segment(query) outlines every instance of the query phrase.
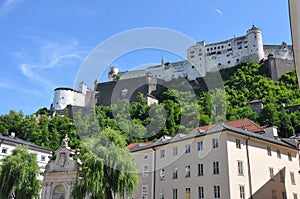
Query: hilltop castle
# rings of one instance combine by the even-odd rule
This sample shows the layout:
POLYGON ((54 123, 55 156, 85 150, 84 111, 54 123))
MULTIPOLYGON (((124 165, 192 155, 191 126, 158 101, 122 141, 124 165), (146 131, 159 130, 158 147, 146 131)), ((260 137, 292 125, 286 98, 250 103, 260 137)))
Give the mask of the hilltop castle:
POLYGON ((161 65, 150 66, 145 69, 122 72, 116 67, 111 67, 108 76, 109 81, 102 83, 96 82, 94 90, 88 89, 84 83, 80 83, 78 91, 70 88, 56 88, 54 91, 54 98, 51 107, 54 110, 63 110, 67 105, 78 106, 82 107, 92 105, 108 105, 112 103, 113 99, 118 99, 127 98, 131 99, 138 94, 138 91, 143 93, 146 98, 146 101, 150 104, 156 101, 153 93, 158 87, 157 82, 162 81, 171 81, 172 79, 185 78, 190 81, 196 81, 198 78, 205 77, 208 73, 232 67, 245 62, 263 62, 269 69, 270 73, 270 77, 276 80, 285 72, 289 71, 294 68, 294 60, 292 46, 288 45, 284 42, 280 45, 263 45, 262 31, 253 25, 246 33, 246 35, 232 38, 227 40, 206 45, 205 41, 198 42, 187 49, 187 60, 176 62, 167 62, 162 58, 161 65), (124 82, 117 86, 115 85, 120 81, 124 82))

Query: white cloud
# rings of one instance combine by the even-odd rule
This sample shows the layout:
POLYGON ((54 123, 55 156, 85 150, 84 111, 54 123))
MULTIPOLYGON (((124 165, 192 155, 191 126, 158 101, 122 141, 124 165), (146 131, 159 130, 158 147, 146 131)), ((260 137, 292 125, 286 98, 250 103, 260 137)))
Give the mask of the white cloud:
POLYGON ((52 85, 48 74, 48 79, 42 75, 53 73, 53 78, 55 78, 55 71, 59 69, 66 68, 71 65, 71 66, 76 62, 82 61, 85 56, 89 52, 78 50, 78 42, 74 40, 70 42, 66 43, 61 43, 45 41, 38 40, 38 45, 39 43, 38 49, 35 56, 30 55, 26 55, 23 51, 14 53, 15 58, 20 59, 21 57, 21 62, 19 67, 23 75, 27 78, 33 82, 49 89, 53 89, 53 85, 52 85))
POLYGON ((11 83, 5 82, 0 82, 0 88, 3 89, 13 90, 18 91, 23 93, 32 94, 30 95, 40 96, 41 94, 42 93, 36 90, 26 89, 22 87, 24 86, 18 86, 14 85, 10 82, 11 83))
POLYGON ((223 15, 222 11, 220 9, 216 8, 213 9, 221 16, 222 15, 223 15))
POLYGON ((5 15, 9 12, 17 5, 22 1, 20 0, 7 0, 1 5, 0 10, 0 14, 1 16, 5 15))

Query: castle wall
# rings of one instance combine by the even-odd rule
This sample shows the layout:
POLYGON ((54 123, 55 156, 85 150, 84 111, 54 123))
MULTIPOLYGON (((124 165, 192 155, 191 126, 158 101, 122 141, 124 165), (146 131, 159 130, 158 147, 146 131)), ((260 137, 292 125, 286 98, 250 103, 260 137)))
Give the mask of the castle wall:
POLYGON ((62 110, 66 108, 68 104, 69 105, 80 106, 84 106, 85 104, 85 95, 79 92, 69 88, 57 88, 59 89, 55 89, 54 94, 53 102, 52 105, 54 110, 62 110))
MULTIPOLYGON (((220 42, 210 44, 206 44, 205 41, 198 42, 187 49, 187 60, 179 62, 169 63, 149 67, 144 70, 138 70, 121 73, 118 73, 122 79, 138 78, 147 75, 168 81, 182 77, 186 77, 189 81, 198 79, 197 78, 206 76, 207 72, 215 72, 221 69, 231 68, 232 67, 245 62, 259 62, 264 59, 268 59, 268 55, 271 54, 276 58, 289 60, 293 60, 293 52, 292 47, 283 42, 281 45, 263 45, 262 32, 259 28, 252 26, 244 36, 236 37, 220 42)), ((279 74, 283 74, 280 71, 279 74)))
POLYGON ((295 69, 294 61, 293 60, 289 60, 285 59, 276 58, 273 56, 269 56, 267 61, 265 63, 266 67, 269 69, 270 77, 275 81, 277 81, 282 75, 282 74, 292 70, 293 69, 295 69))
POLYGON ((253 26, 252 28, 248 30, 246 36, 237 37, 224 41, 210 44, 206 45, 204 41, 195 43, 197 44, 190 47, 187 51, 187 58, 190 63, 192 68, 188 69, 187 75, 189 80, 194 80, 198 77, 205 77, 207 72, 215 72, 221 69, 229 68, 241 63, 251 61, 258 62, 264 58, 264 51, 263 47, 261 30, 253 26))
POLYGON ((289 60, 294 60, 293 54, 293 50, 291 45, 286 45, 284 42, 280 45, 264 45, 265 59, 267 59, 267 56, 271 54, 272 55, 276 58, 279 58, 289 60))
POLYGON ((186 68, 188 64, 187 61, 179 61, 181 62, 168 63, 161 65, 150 67, 149 66, 146 70, 146 74, 153 77, 165 80, 166 81, 170 81, 173 79, 177 79, 181 77, 187 77, 186 68))
POLYGON ((156 78, 147 76, 142 77, 127 79, 121 79, 117 81, 106 82, 104 83, 99 83, 96 88, 96 105, 102 105, 107 106, 109 105, 118 103, 118 101, 124 99, 128 99, 130 102, 135 101, 138 94, 142 92, 145 97, 151 95, 158 90, 159 90, 158 87, 159 83, 158 83, 156 78))

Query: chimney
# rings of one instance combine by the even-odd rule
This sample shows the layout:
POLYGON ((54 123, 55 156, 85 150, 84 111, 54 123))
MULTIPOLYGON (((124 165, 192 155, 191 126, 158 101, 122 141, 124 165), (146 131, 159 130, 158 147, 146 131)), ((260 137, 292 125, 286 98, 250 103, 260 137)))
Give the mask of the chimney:
POLYGON ((271 126, 273 127, 268 127, 264 129, 265 133, 261 135, 272 138, 278 137, 278 133, 277 128, 276 126, 271 126))

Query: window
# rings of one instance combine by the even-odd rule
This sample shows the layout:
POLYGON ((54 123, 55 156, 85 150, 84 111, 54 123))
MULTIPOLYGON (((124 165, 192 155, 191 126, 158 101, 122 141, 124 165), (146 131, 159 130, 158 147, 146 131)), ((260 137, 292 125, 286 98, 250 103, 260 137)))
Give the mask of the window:
POLYGON ((165 178, 165 170, 163 169, 161 169, 159 173, 160 175, 160 180, 164 180, 165 178))
POLYGON ((203 176, 204 174, 203 164, 198 164, 198 176, 203 176))
POLYGON ((285 182, 285 178, 284 169, 281 169, 279 173, 280 173, 280 181, 284 183, 285 182))
POLYGON ((217 161, 215 162, 213 162, 213 174, 219 174, 219 162, 217 161))
POLYGON ((292 161, 292 156, 290 152, 288 152, 288 160, 291 161, 292 161))
POLYGON ((162 189, 160 189, 159 194, 159 199, 164 199, 164 190, 162 189))
POLYGON ((270 179, 273 180, 274 180, 274 169, 270 167, 269 169, 270 179))
POLYGON ((163 158, 165 157, 165 150, 163 149, 161 150, 160 151, 160 157, 163 158))
POLYGON ((43 154, 41 157, 41 161, 43 161, 44 162, 46 158, 43 154))
POLYGON ((287 197, 286 192, 282 192, 282 199, 287 199, 287 197))
POLYGON ((267 147, 267 152, 268 156, 272 156, 271 149, 270 147, 267 147))
POLYGON ((190 144, 187 144, 186 147, 185 153, 190 153, 190 144))
POLYGON ((298 199, 297 193, 293 193, 293 199, 298 199))
POLYGON ((277 191, 276 190, 272 190, 272 199, 278 199, 277 195, 277 191))
POLYGON ((203 149, 203 141, 199 141, 197 144, 197 149, 198 151, 202 151, 203 149))
POLYGON ((294 172, 290 172, 291 184, 293 185, 297 184, 295 182, 294 172))
POLYGON ((190 199, 190 188, 186 188, 186 199, 190 199))
POLYGON ((148 185, 142 185, 142 199, 148 199, 148 185))
POLYGON ((243 185, 239 185, 240 199, 245 199, 245 186, 243 185))
POLYGON ((241 143, 240 139, 236 139, 236 148, 241 149, 241 143))
POLYGON ((213 138, 212 141, 212 147, 214 148, 218 148, 218 138, 213 138))
POLYGON ((173 147, 173 156, 176 156, 178 153, 178 147, 173 147))
POLYGON ((199 199, 204 199, 204 188, 205 187, 201 186, 199 187, 198 188, 198 195, 199 199))
POLYGON ((177 189, 173 189, 172 199, 177 199, 177 189))
POLYGON ((2 152, 3 154, 7 154, 8 149, 6 148, 2 148, 2 152))
POLYGON ((214 194, 214 198, 221 198, 220 195, 221 195, 220 192, 220 186, 218 185, 214 185, 213 188, 214 194))
POLYGON ((243 175, 244 174, 243 171, 244 171, 243 166, 243 161, 238 161, 238 173, 239 175, 243 175))
POLYGON ((148 165, 144 165, 143 168, 143 177, 145 177, 149 175, 149 165, 147 164, 148 165))
POLYGON ((281 154, 280 150, 276 150, 277 154, 277 157, 280 158, 281 158, 281 154))
POLYGON ((189 165, 185 167, 185 176, 186 178, 190 177, 190 165, 189 165))
POLYGON ((175 167, 173 169, 173 179, 177 179, 178 177, 178 169, 179 168, 175 167))

